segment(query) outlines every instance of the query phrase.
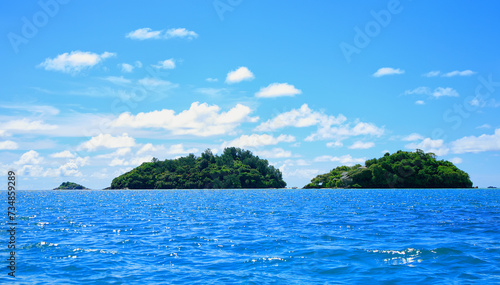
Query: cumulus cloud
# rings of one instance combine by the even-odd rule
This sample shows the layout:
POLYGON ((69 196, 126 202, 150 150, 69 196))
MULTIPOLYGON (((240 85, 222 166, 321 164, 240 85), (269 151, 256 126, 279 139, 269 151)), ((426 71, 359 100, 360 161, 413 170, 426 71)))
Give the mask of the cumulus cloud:
POLYGON ((126 38, 137 40, 156 39, 167 39, 178 38, 193 39, 198 37, 198 34, 193 31, 188 30, 184 28, 174 28, 166 30, 159 30, 155 31, 150 28, 141 28, 130 32, 126 34, 126 38))
POLYGON ((255 151, 255 153, 258 157, 259 156, 267 158, 287 158, 292 156, 292 153, 289 151, 285 150, 281 148, 274 148, 271 150, 265 150, 255 151))
POLYGON ((113 136, 109 134, 100 134, 91 138, 91 139, 83 143, 78 148, 89 151, 94 151, 100 148, 114 148, 131 147, 136 145, 134 138, 130 137, 125 133, 120 136, 113 136))
POLYGON ((274 118, 262 123, 254 129, 257 131, 273 131, 281 128, 288 127, 307 127, 321 124, 328 125, 336 124, 340 124, 346 121, 346 119, 342 114, 336 117, 327 115, 320 112, 314 111, 309 108, 307 104, 303 104, 299 109, 293 109, 290 111, 282 113, 278 115, 274 118))
POLYGON ((163 61, 159 61, 156 65, 152 65, 153 67, 161 69, 174 69, 176 67, 175 60, 172 58, 164 60, 163 61))
POLYGON ((450 158, 452 159, 448 160, 454 164, 459 164, 463 162, 463 161, 462 159, 458 157, 453 157, 455 158, 450 158))
POLYGON ((225 82, 229 84, 237 83, 245 80, 246 81, 250 81, 254 79, 255 77, 253 73, 246 67, 243 66, 233 71, 230 71, 227 75, 225 82))
POLYGON ((13 120, 3 123, 1 127, 5 130, 26 131, 33 131, 52 130, 57 128, 57 126, 55 125, 46 124, 42 121, 41 120, 37 120, 33 121, 26 118, 22 118, 24 119, 13 120))
POLYGON ((249 115, 252 111, 250 108, 242 104, 238 104, 227 112, 221 112, 220 106, 204 103, 194 102, 189 109, 176 114, 174 110, 164 109, 159 111, 143 112, 133 115, 129 113, 123 113, 116 119, 111 122, 111 126, 118 127, 147 128, 160 128, 170 131, 176 135, 183 135, 206 136, 227 134, 232 132, 239 125, 244 122, 254 122, 258 120, 258 117, 250 117, 249 115))
POLYGON ((46 70, 58 71, 66 73, 77 73, 85 69, 91 68, 99 63, 104 60, 108 58, 116 55, 115 53, 105 52, 101 54, 92 53, 92 52, 73 51, 70 53, 65 53, 61 54, 54 58, 48 58, 43 62, 38 65, 38 67, 42 67, 46 70))
POLYGON ((297 95, 302 93, 302 91, 296 88, 292 85, 287 83, 273 83, 265 87, 261 88, 260 91, 255 94, 256 97, 265 98, 279 97, 286 96, 292 96, 297 95))
POLYGON ((424 138, 423 136, 417 133, 413 133, 407 136, 402 138, 403 141, 414 141, 423 140, 424 138))
POLYGON ((75 156, 74 154, 67 150, 60 152, 51 154, 50 156, 54 158, 74 158, 75 156))
POLYGON ((405 146, 406 148, 411 150, 420 149, 424 151, 425 152, 431 152, 439 156, 445 155, 448 154, 450 149, 447 147, 442 139, 434 140, 430 138, 426 138, 419 142, 420 143, 413 142, 405 146))
POLYGON ((367 142, 357 141, 350 146, 349 145, 349 149, 367 149, 371 148, 375 146, 375 143, 371 142, 367 142))
POLYGON ((125 73, 131 73, 133 71, 134 67, 133 65, 127 63, 123 63, 119 65, 121 67, 121 71, 125 73))
POLYGON ((454 153, 477 153, 487 151, 500 151, 500 129, 496 129, 493 135, 484 134, 478 137, 474 136, 469 136, 456 140, 451 143, 451 147, 454 153))
POLYGON ((352 166, 352 165, 365 163, 366 159, 364 158, 354 158, 350 155, 349 154, 341 156, 340 157, 336 156, 325 155, 314 158, 314 162, 338 162, 344 165, 352 166))
POLYGON ((294 142, 296 137, 289 135, 285 135, 283 134, 276 137, 266 134, 258 135, 260 134, 253 134, 251 135, 243 135, 229 142, 223 143, 222 148, 232 146, 243 148, 250 147, 256 147, 270 145, 275 145, 281 142, 294 142))
POLYGON ((274 118, 262 123, 254 129, 257 131, 274 131, 281 128, 288 127, 302 127, 317 126, 317 131, 305 138, 306 141, 311 141, 327 139, 333 139, 340 140, 351 136, 368 135, 380 136, 384 133, 384 129, 379 127, 372 123, 362 122, 352 123, 345 123, 348 119, 340 113, 337 117, 311 110, 307 104, 303 104, 299 109, 294 109, 290 111, 279 114, 274 118))
POLYGON ((0 141, 0 150, 13 150, 18 149, 19 146, 18 145, 16 142, 9 140, 5 141, 0 141))
POLYGON ((42 156, 41 158, 38 152, 34 150, 30 150, 22 155, 19 160, 15 162, 15 164, 22 165, 30 164, 33 165, 40 164, 43 160, 42 156))
POLYGON ((389 67, 385 67, 378 69, 373 75, 373 77, 380 77, 390 75, 404 74, 405 72, 405 71, 398 68, 397 69, 389 67))
POLYGON ((216 78, 206 78, 205 81, 210 82, 218 82, 218 79, 216 78))
POLYGON ((311 141, 327 139, 344 138, 355 136, 365 135, 376 136, 380 136, 384 134, 384 129, 379 127, 372 123, 362 122, 357 122, 353 127, 349 124, 339 126, 335 126, 327 124, 322 125, 318 128, 317 132, 312 134, 304 139, 307 141, 311 141))
POLYGON ((422 100, 419 100, 415 101, 415 104, 418 105, 424 105, 425 103, 426 102, 422 100))
POLYGON ((333 142, 329 142, 325 145, 328 147, 333 148, 342 147, 343 145, 344 144, 340 141, 335 141, 333 142))

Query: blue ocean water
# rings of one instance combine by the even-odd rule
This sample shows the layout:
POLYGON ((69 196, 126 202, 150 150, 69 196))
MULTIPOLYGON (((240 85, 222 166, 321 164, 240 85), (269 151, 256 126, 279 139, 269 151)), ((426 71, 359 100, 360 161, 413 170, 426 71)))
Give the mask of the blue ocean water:
MULTIPOLYGON (((203 190, 127 191, 17 191, 17 276, 14 280, 7 276, 7 247, 5 242, 1 250, 4 264, 0 282, 15 284, 251 284, 345 284, 359 283, 408 284, 500 283, 500 191, 486 189, 450 190, 203 190)), ((8 238, 5 221, 0 230, 4 241, 8 238)))

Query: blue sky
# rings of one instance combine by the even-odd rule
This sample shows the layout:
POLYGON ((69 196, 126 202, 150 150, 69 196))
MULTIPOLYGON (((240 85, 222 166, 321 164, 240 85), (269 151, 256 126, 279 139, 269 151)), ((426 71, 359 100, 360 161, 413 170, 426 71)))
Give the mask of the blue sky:
POLYGON ((470 175, 475 185, 482 187, 499 184, 500 122, 498 118, 500 86, 499 19, 495 14, 500 4, 446 1, 379 1, 367 3, 363 1, 335 2, 217 0, 213 1, 148 1, 140 4, 122 1, 71 1, 43 0, 30 4, 8 1, 0 8, 2 80, 0 87, 0 170, 15 169, 22 189, 52 189, 64 181, 72 181, 97 189, 109 186, 113 178, 155 157, 163 160, 194 153, 198 155, 207 148, 220 152, 225 146, 236 146, 251 150, 282 170, 288 186, 303 186, 315 176, 339 165, 352 165, 399 149, 413 151, 417 148, 436 153, 440 159, 451 160, 470 175))

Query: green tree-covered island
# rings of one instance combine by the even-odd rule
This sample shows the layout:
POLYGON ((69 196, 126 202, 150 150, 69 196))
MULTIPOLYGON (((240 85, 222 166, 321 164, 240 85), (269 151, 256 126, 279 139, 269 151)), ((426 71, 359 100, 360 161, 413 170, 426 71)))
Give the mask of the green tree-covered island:
POLYGON ((364 167, 358 164, 351 167, 345 166, 341 166, 333 169, 328 173, 319 175, 312 179, 310 183, 304 186, 304 188, 471 188, 473 184, 470 179, 468 174, 457 168, 452 162, 441 160, 437 161, 434 153, 425 153, 417 148, 416 152, 412 152, 398 151, 392 154, 387 153, 382 157, 378 159, 371 159, 366 161, 364 167))
POLYGON ((70 182, 63 182, 60 186, 54 189, 55 190, 78 190, 89 189, 85 187, 76 183, 70 182))
POLYGON ((110 189, 202 189, 275 188, 283 188, 287 185, 282 178, 282 173, 271 165, 265 160, 253 155, 250 151, 234 147, 224 148, 223 155, 214 155, 209 148, 198 157, 192 154, 175 159, 161 161, 155 158, 151 162, 147 162, 112 180, 110 189))

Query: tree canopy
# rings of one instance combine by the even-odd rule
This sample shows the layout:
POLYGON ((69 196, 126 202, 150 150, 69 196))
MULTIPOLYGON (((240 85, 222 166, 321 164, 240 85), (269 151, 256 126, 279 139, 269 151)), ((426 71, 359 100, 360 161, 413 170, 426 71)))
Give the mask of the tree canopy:
POLYGON ((70 182, 63 182, 60 186, 54 189, 55 190, 74 190, 87 189, 87 188, 83 186, 76 183, 70 182))
POLYGON ((282 173, 271 165, 265 160, 253 155, 250 151, 234 147, 224 148, 222 155, 214 155, 209 148, 198 157, 193 154, 175 159, 167 159, 162 161, 154 157, 151 162, 146 162, 128 172, 113 179, 110 189, 200 189, 245 188, 284 188, 286 184, 282 178, 282 173))
POLYGON ((304 188, 472 188, 472 183, 467 173, 459 169, 452 162, 441 160, 437 161, 434 153, 425 153, 417 148, 416 152, 412 152, 398 151, 392 154, 387 153, 382 157, 378 159, 374 158, 366 161, 364 166, 358 164, 351 167, 347 166, 341 166, 333 169, 328 173, 319 175, 312 179, 304 188))

